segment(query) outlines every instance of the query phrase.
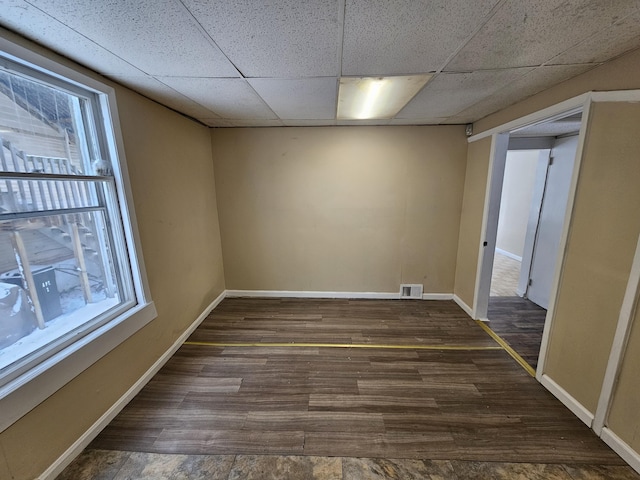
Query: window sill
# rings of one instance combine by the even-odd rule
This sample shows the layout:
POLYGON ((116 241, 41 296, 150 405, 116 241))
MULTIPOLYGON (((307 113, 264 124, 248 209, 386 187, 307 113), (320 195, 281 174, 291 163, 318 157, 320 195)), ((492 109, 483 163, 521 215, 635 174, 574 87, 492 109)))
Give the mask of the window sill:
POLYGON ((0 433, 6 429, 86 369, 134 334, 157 316, 154 303, 149 303, 135 306, 105 325, 92 332, 82 339, 72 344, 4 386, 0 390, 0 433))

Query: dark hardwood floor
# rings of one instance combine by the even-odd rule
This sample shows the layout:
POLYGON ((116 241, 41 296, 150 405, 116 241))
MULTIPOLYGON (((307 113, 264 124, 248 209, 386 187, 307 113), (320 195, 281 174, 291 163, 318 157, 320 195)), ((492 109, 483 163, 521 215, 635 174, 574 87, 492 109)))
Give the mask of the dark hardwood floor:
POLYGON ((185 454, 263 454, 416 459, 623 465, 622 460, 526 372, 453 302, 423 301, 226 299, 215 309, 178 352, 91 444, 92 449, 185 454))
POLYGON ((533 368, 537 367, 539 353, 547 310, 546 310, 527 299, 518 296, 506 297, 498 297, 492 296, 489 300, 488 315, 489 327, 504 340, 533 368))

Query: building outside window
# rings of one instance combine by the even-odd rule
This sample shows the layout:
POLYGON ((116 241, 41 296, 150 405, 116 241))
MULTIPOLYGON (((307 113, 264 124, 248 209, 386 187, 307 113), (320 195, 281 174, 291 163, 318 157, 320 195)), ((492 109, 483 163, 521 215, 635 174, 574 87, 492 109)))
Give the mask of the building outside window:
POLYGON ((147 302, 140 286, 142 277, 133 243, 123 189, 123 167, 113 134, 107 94, 0 53, 0 389, 52 357, 62 354, 76 343, 115 321, 122 321, 123 315, 147 302))

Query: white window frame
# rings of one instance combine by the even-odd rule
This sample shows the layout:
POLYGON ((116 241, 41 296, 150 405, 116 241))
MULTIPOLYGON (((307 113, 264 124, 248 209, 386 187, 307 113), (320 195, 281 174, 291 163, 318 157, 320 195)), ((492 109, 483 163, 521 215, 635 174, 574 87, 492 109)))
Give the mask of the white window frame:
POLYGON ((0 30, 0 55, 14 62, 97 94, 102 117, 104 128, 106 143, 111 158, 119 160, 112 164, 126 245, 132 274, 135 305, 110 321, 54 354, 0 387, 0 433, 131 336, 157 316, 155 306, 152 301, 146 275, 135 215, 114 89, 77 69, 59 63, 7 38, 4 31, 0 30))

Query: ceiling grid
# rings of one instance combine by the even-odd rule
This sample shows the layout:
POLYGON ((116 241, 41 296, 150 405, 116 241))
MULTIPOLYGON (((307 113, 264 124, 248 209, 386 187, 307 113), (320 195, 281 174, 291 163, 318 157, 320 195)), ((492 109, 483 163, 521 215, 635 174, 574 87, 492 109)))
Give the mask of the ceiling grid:
POLYGON ((263 126, 467 124, 640 47, 640 2, 633 0, 606 2, 599 0, 367 0, 272 0, 263 3, 250 0, 76 0, 3 0, 0 26, 19 33, 158 102, 212 127, 263 126), (339 76, 408 76, 418 74, 434 74, 427 84, 394 118, 377 120, 336 120, 339 76))

